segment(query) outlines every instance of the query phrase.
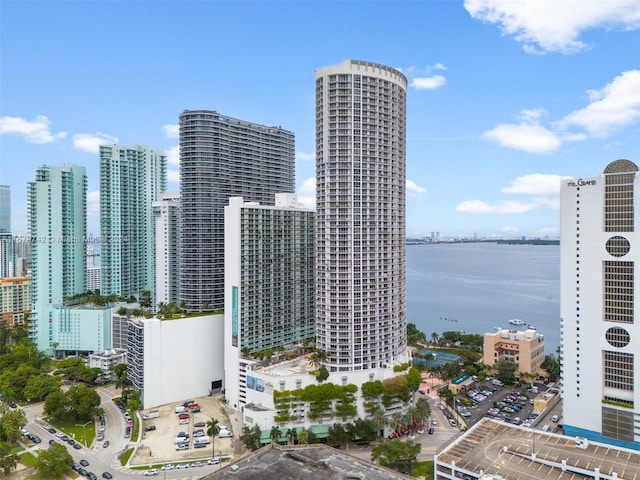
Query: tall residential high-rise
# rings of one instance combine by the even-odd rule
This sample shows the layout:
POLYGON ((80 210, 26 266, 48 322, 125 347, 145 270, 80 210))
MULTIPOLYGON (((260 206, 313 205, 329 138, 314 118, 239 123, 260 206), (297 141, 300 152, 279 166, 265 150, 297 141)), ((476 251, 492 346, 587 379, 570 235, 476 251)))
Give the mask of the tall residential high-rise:
POLYGON ((155 227, 155 242, 156 288, 153 294, 155 307, 160 303, 167 305, 173 304, 178 305, 180 301, 179 291, 180 241, 180 197, 179 192, 164 192, 159 195, 157 200, 153 202, 153 208, 155 227))
POLYGON ((166 156, 162 153, 141 145, 130 147, 114 145, 102 145, 100 149, 100 212, 101 234, 101 295, 135 296, 140 299, 145 292, 152 293, 155 289, 155 230, 152 204, 160 193, 166 190, 166 156))
POLYGON ((264 206, 254 202, 246 202, 240 197, 231 198, 225 209, 225 328, 230 334, 224 336, 225 368, 225 395, 230 405, 240 410, 246 403, 246 365, 252 362, 250 354, 268 350, 277 351, 282 347, 296 345, 315 336, 315 295, 314 256, 315 216, 314 211, 297 202, 295 193, 276 194, 275 206, 264 206))
POLYGON ((635 263, 640 257, 638 250, 640 239, 636 239, 635 224, 640 208, 640 177, 637 165, 627 159, 610 162, 600 177, 574 179, 563 179, 561 187, 561 283, 561 300, 563 428, 564 434, 640 450, 640 384, 636 372, 640 372, 640 322, 635 321, 635 307, 638 290, 635 286, 635 263))
POLYGON ((0 278, 9 277, 16 275, 12 267, 13 259, 12 260, 14 240, 11 234, 10 217, 11 219, 10 185, 0 185, 0 278))
POLYGON ((0 234, 4 234, 11 233, 11 193, 9 185, 0 185, 0 234))
POLYGON ((293 193, 295 188, 295 142, 293 133, 278 127, 269 127, 224 116, 214 111, 202 110, 185 110, 180 116, 181 237, 180 298, 188 310, 218 310, 224 308, 224 208, 230 197, 241 196, 247 201, 255 201, 265 205, 273 205, 275 194, 284 192, 293 193))
POLYGON ((53 308, 62 305, 66 298, 86 292, 86 200, 87 180, 85 167, 65 164, 58 166, 43 166, 37 169, 34 181, 28 183, 28 210, 31 241, 32 291, 34 310, 29 333, 40 351, 50 350, 54 341, 53 324, 53 308))
POLYGON ((406 98, 407 80, 402 73, 386 66, 364 61, 348 60, 341 64, 316 70, 316 263, 317 347, 329 353, 326 365, 331 372, 366 370, 387 366, 406 353, 406 297, 405 228, 406 98))
POLYGON ((93 247, 87 247, 87 291, 100 291, 100 275, 101 270, 100 266, 95 264, 95 260, 99 255, 93 247))

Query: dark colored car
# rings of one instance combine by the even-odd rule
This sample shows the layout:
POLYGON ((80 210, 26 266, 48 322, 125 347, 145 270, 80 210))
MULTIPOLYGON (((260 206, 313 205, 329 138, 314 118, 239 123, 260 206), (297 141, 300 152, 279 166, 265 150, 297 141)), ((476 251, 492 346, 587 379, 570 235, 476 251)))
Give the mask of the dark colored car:
POLYGON ((102 475, 103 478, 108 479, 112 479, 113 477, 111 473, 107 472, 103 472, 102 475))
POLYGON ((151 425, 146 427, 145 426, 145 431, 152 431, 156 430, 156 426, 155 425, 151 425))
POLYGON ((98 480, 97 476, 92 472, 88 472, 88 475, 87 475, 90 480, 98 480))
POLYGON ((49 445, 51 445, 57 442, 53 439, 50 439, 49 441, 49 445))
POLYGON ((196 422, 195 424, 194 422, 194 427, 204 427, 206 426, 205 422, 196 422))
POLYGON ((433 434, 434 432, 434 428, 432 427, 431 426, 428 430, 428 434, 433 434))
POLYGON ((81 445, 79 443, 75 443, 73 446, 74 449, 79 450, 81 449, 81 445))
POLYGON ((108 440, 103 443, 103 448, 105 448, 109 447, 110 443, 108 440))
POLYGON ((81 464, 79 465, 86 466, 84 467, 89 466, 89 462, 87 460, 83 459, 81 459, 79 463, 81 464))
POLYGON ((17 408, 17 404, 14 402, 10 402, 9 405, 9 407, 13 409, 17 408))

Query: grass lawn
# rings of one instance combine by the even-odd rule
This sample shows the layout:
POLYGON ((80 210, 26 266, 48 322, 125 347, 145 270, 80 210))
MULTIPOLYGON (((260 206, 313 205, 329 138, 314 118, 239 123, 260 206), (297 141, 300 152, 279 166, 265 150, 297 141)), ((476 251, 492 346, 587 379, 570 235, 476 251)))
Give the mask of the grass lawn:
POLYGON ((134 448, 130 448, 124 452, 120 459, 121 465, 126 465, 134 450, 134 448))
POLYGON ((426 462, 420 462, 416 464, 415 469, 409 474, 413 477, 423 477, 427 480, 434 480, 434 461, 428 461, 426 462))
POLYGON ((58 422, 49 422, 53 427, 86 446, 90 446, 95 436, 95 422, 92 420, 88 422, 78 422, 72 419, 67 419, 66 421, 58 422))
POLYGON ((37 464, 37 459, 32 453, 28 452, 25 453, 19 456, 19 462, 29 467, 34 468, 37 464))

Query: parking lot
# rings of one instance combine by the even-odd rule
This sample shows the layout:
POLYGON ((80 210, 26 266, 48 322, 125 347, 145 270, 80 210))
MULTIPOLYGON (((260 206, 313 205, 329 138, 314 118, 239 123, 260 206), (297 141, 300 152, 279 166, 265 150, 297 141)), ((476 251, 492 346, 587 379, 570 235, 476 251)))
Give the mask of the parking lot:
MULTIPOLYGON (((503 386, 495 385, 489 381, 479 382, 467 392, 462 392, 456 396, 456 411, 470 427, 486 416, 502 421, 531 428, 538 415, 533 412, 533 400, 536 394, 524 387, 503 386)), ((538 385, 537 389, 545 389, 544 385, 538 385)), ((452 416, 445 410, 449 419, 453 420, 452 416)))
MULTIPOLYGON (((145 465, 163 463, 179 464, 183 462, 201 461, 205 462, 213 456, 213 450, 215 446, 215 456, 226 456, 234 454, 241 431, 236 431, 239 422, 235 413, 215 396, 206 396, 151 409, 159 412, 156 418, 143 419, 141 427, 141 439, 135 454, 130 461, 131 465, 145 465), (222 438, 217 436, 208 443, 206 439, 211 438, 206 435, 207 427, 205 423, 213 418, 219 421, 219 426, 227 426, 229 434, 222 433, 222 438), (186 401, 193 400, 188 403, 197 403, 197 407, 181 409, 186 401)), ((144 410, 142 414, 146 414, 150 410, 144 410)))

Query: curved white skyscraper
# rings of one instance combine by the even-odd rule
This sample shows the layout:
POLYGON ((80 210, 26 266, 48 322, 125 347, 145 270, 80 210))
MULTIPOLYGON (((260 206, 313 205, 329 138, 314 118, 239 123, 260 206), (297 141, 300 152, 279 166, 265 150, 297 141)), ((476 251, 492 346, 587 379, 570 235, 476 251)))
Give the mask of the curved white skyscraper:
POLYGON ((406 353, 405 181, 406 177, 406 77, 397 70, 379 64, 355 60, 348 60, 341 64, 316 70, 316 263, 317 347, 329 353, 326 365, 331 372, 368 370, 388 366, 406 353))

